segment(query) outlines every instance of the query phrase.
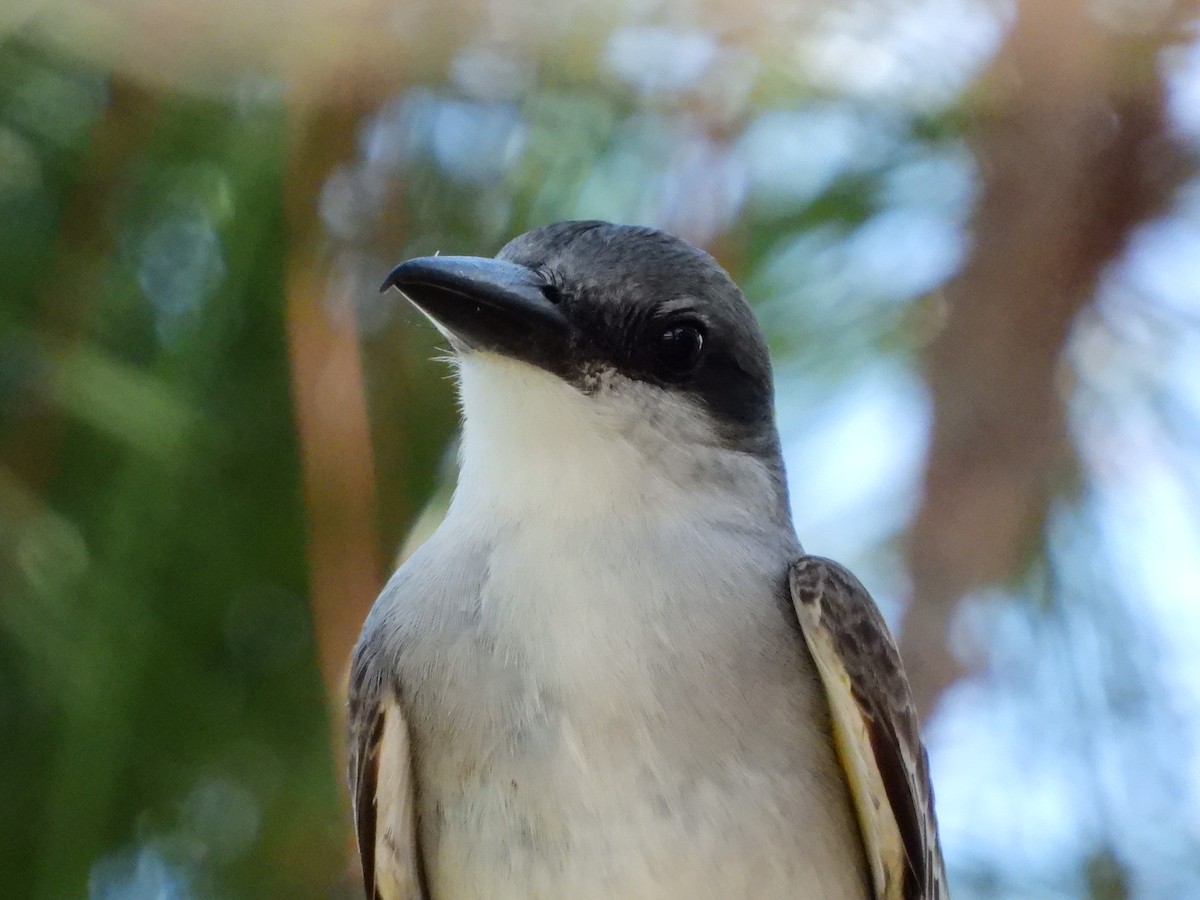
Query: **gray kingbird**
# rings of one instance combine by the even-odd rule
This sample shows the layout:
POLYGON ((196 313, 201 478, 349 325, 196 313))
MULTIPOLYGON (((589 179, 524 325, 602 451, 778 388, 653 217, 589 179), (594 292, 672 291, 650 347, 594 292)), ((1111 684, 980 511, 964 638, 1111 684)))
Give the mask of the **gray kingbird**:
POLYGON ((946 892, 926 758, 910 693, 893 640, 867 591, 846 568, 804 553, 793 529, 773 408, 772 374, 765 340, 740 290, 711 256, 657 229, 568 221, 520 235, 492 259, 438 256, 403 262, 386 278, 435 324, 454 350, 463 417, 460 476, 444 523, 393 575, 366 621, 351 667, 349 776, 362 869, 369 898, 554 898, 811 898, 815 900, 939 900, 946 892))

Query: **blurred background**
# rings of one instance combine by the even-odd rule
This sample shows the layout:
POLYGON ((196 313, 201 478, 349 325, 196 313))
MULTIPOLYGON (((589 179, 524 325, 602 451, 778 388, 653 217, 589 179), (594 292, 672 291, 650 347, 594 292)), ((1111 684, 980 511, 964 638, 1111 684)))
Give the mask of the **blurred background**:
POLYGON ((121 899, 357 897, 340 748, 345 662, 361 621, 411 529, 430 529, 453 481, 455 404, 433 331, 377 284, 397 260, 435 252, 491 255, 514 233, 562 218, 594 217, 662 226, 710 249, 746 288, 773 346, 796 526, 807 550, 843 560, 862 575, 896 628, 926 722, 945 847, 955 898, 1195 898, 1200 885, 1200 4, 1178 0, 622 0, 616 3, 516 0, 189 0, 4 0, 0 31, 0 897, 121 899))

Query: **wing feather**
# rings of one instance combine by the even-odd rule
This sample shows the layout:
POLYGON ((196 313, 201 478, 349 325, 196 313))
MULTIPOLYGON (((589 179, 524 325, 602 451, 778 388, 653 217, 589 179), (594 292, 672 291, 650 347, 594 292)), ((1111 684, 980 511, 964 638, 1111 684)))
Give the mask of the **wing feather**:
POLYGON ((366 675, 359 654, 352 672, 350 697, 349 778, 356 834, 367 900, 423 900, 428 897, 418 837, 412 750, 407 723, 401 706, 394 693, 366 675))
POLYGON ((821 677, 830 708, 838 754, 850 785, 871 870, 875 900, 943 900, 947 897, 945 872, 937 831, 927 757, 921 738, 918 718, 896 646, 870 594, 852 574, 839 564, 819 557, 804 556, 791 567, 789 577, 792 599, 806 640, 821 677))

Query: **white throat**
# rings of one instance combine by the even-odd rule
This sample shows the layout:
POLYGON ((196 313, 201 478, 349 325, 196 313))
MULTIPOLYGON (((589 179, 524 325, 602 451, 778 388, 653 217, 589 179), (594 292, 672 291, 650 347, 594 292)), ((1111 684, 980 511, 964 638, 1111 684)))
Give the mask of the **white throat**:
POLYGON ((526 513, 548 521, 648 513, 685 513, 692 521, 745 519, 759 527, 778 518, 780 504, 778 479, 763 460, 723 445, 708 417, 684 398, 650 385, 613 375, 603 376, 595 392, 587 394, 535 366, 487 353, 471 353, 459 360, 460 391, 464 417, 460 476, 453 506, 512 519, 526 513))

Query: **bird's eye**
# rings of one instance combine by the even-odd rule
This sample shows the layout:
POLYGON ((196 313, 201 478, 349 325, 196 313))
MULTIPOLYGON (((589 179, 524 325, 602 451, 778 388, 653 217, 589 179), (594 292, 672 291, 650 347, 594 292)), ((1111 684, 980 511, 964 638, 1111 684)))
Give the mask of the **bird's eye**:
POLYGON ((689 323, 669 325, 659 333, 655 350, 658 362, 667 373, 678 376, 687 374, 695 368, 702 354, 704 342, 704 332, 699 324, 689 323))

